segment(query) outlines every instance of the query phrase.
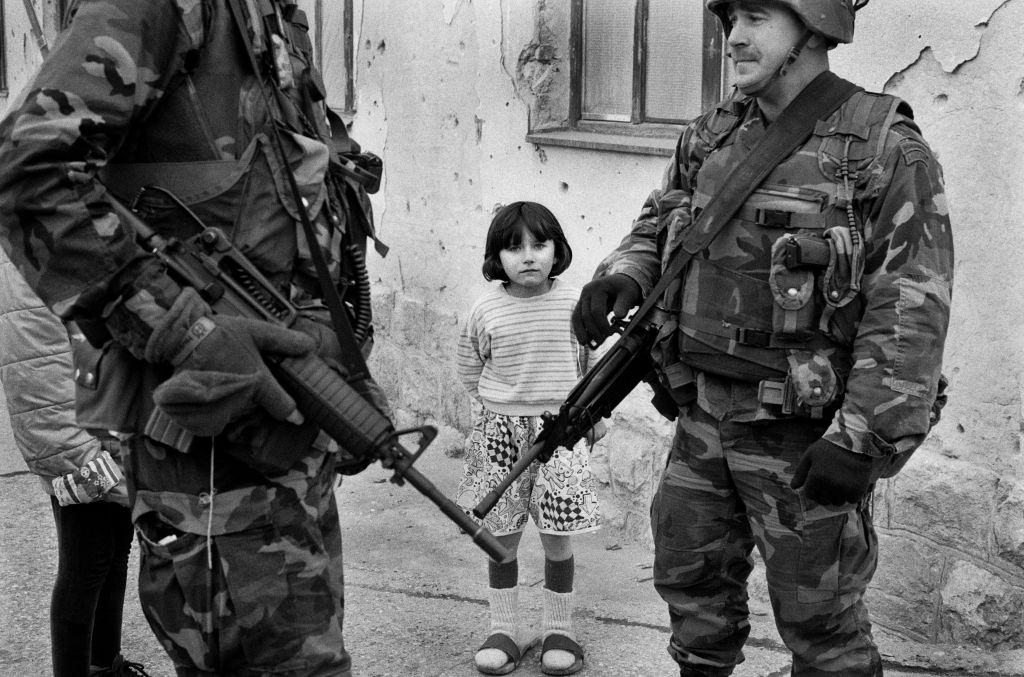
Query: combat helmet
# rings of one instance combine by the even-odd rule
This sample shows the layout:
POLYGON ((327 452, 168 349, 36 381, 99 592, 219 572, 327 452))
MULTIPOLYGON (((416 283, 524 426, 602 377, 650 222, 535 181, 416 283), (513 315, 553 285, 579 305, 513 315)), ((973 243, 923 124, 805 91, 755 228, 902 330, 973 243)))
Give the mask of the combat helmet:
MULTIPOLYGON (((808 30, 825 38, 831 46, 840 43, 852 43, 854 31, 854 19, 856 10, 867 4, 867 0, 768 0, 791 10, 800 18, 808 30)), ((706 5, 708 10, 714 13, 720 20, 727 35, 732 27, 728 19, 728 5, 737 0, 707 0, 706 5)))

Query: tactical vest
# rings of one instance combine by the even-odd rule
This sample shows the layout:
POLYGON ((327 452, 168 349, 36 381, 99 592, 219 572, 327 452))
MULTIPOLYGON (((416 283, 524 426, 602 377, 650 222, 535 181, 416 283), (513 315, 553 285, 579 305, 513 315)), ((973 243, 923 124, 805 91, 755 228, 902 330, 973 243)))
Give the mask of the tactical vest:
MULTIPOLYGON (((181 2, 182 19, 192 47, 179 65, 181 71, 151 114, 135 130, 102 174, 102 181, 123 201, 133 203, 148 223, 164 235, 184 237, 194 234, 197 225, 177 203, 181 201, 204 223, 224 229, 237 247, 286 293, 314 296, 318 287, 305 237, 298 222, 304 207, 317 230, 318 243, 326 256, 335 282, 352 274, 353 245, 361 259, 367 236, 373 236, 372 213, 365 187, 343 176, 339 155, 359 148, 349 140, 340 119, 334 125, 328 120, 323 83, 314 63, 306 16, 293 0, 275 0, 269 3, 249 3, 254 7, 270 6, 283 21, 282 53, 263 57, 275 62, 276 83, 265 83, 270 94, 279 104, 279 113, 271 112, 253 74, 248 53, 226 2, 181 2), (299 186, 303 205, 295 203, 281 162, 272 145, 270 124, 278 124, 289 164, 299 186), (170 192, 176 200, 163 191, 146 189, 150 184, 170 192)), ((273 51, 266 31, 254 40, 263 50, 273 51)))
MULTIPOLYGON (((784 382, 800 396, 800 403, 819 410, 837 400, 850 369, 852 344, 864 307, 858 291, 864 264, 864 217, 862 201, 878 191, 871 181, 882 173, 888 132, 895 122, 910 119, 910 107, 891 96, 859 92, 826 120, 819 121, 809 142, 773 170, 708 247, 693 258, 668 307, 678 309, 678 346, 681 361, 693 368, 734 379, 751 382, 784 382)), ((732 168, 756 141, 742 124, 747 108, 720 109, 696 135, 714 145, 697 172, 693 197, 694 218, 709 201, 732 168)))
MULTIPOLYGON (((338 119, 329 119, 321 78, 314 65, 306 18, 293 0, 241 3, 274 10, 283 21, 284 48, 274 60, 274 83, 266 82, 267 92, 280 106, 270 106, 256 79, 243 39, 226 0, 178 1, 186 47, 177 72, 159 101, 131 131, 115 157, 101 170, 100 179, 121 202, 133 205, 146 222, 163 235, 185 239, 197 233, 200 222, 223 229, 242 252, 303 311, 329 322, 300 217, 304 207, 316 230, 317 244, 326 258, 332 280, 343 294, 357 341, 364 342, 371 332, 369 285, 362 258, 368 236, 374 236, 367 184, 351 177, 351 158, 360 151, 338 119), (272 144, 272 126, 277 124, 289 167, 284 167, 272 144), (295 203, 285 171, 291 170, 299 187, 302 205, 295 203)), ((114 344, 104 350, 76 356, 80 424, 96 429, 146 433, 175 448, 181 445, 153 431, 152 402, 148 397, 130 397, 131 407, 124 406, 125 393, 149 393, 167 374, 150 365, 142 366, 114 344)))

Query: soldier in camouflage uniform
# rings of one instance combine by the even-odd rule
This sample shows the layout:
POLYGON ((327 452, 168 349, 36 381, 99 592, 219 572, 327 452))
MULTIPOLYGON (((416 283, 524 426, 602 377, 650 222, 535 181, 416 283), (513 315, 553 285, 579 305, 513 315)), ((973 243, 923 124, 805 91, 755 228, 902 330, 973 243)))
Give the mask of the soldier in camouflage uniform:
MULTIPOLYGON (((921 136, 908 106, 894 97, 860 91, 819 123, 805 145, 775 168, 706 249, 695 256, 664 298, 669 317, 654 351, 663 381, 680 403, 676 434, 651 513, 656 550, 655 586, 669 607, 672 629, 669 650, 685 676, 728 676, 740 661, 749 630, 746 583, 755 546, 763 558, 776 624, 793 657, 792 675, 855 677, 883 674, 863 598, 877 562, 877 543, 868 506, 875 481, 896 473, 926 435, 938 387, 951 298, 953 243, 939 164, 921 136)), ((774 2, 707 0, 725 28, 739 92, 685 127, 660 188, 651 194, 629 233, 582 292, 573 325, 581 341, 600 341, 610 333, 608 311, 620 317, 651 290, 695 217, 765 129, 811 80, 828 69, 828 48, 852 40, 855 10, 852 0, 778 0, 774 2)))
POLYGON ((258 356, 260 350, 295 356, 312 351, 338 359, 337 339, 323 321, 317 277, 311 273, 310 248, 295 223, 306 208, 336 281, 351 274, 343 252, 362 245, 372 232, 365 191, 338 168, 344 129, 331 131, 320 78, 313 67, 306 18, 293 0, 79 0, 69 27, 0 128, 0 218, 5 250, 44 301, 64 319, 75 320, 95 348, 77 341, 80 424, 117 433, 125 440, 130 497, 142 554, 139 588, 146 618, 181 675, 350 676, 350 659, 343 642, 342 542, 334 493, 337 449, 300 415, 258 356), (153 256, 143 251, 112 209, 108 193, 135 204, 151 226, 166 235, 190 235, 197 227, 181 204, 209 225, 220 227, 279 288, 307 311, 295 331, 263 322, 216 316, 194 290, 180 288, 153 256), (270 141, 276 124, 302 196, 301 205, 286 191, 285 170, 270 141), (250 36, 263 72, 254 74, 242 30, 250 36))

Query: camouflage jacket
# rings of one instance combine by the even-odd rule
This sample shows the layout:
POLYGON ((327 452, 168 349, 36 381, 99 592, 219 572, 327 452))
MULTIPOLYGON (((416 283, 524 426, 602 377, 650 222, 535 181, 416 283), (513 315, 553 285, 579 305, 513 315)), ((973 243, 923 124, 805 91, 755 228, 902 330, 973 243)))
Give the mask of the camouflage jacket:
POLYGON ((63 316, 85 290, 105 285, 109 278, 143 253, 103 199, 104 189, 97 179, 98 171, 114 158, 128 134, 154 111, 166 90, 180 73, 187 55, 202 35, 202 3, 193 1, 191 13, 183 12, 179 2, 167 0, 140 3, 127 0, 103 0, 78 2, 73 26, 66 30, 32 81, 13 104, 0 126, 0 152, 6 160, 0 168, 0 223, 10 258, 45 303, 63 316))
MULTIPOLYGON (((845 199, 851 201, 858 231, 863 237, 862 275, 834 317, 840 319, 818 334, 845 383, 845 394, 824 438, 851 451, 883 456, 910 451, 919 445, 929 430, 929 412, 935 399, 950 308, 953 267, 953 242, 939 164, 908 114, 910 109, 891 97, 863 93, 818 125, 814 136, 761 185, 777 184, 789 193, 800 188, 783 175, 787 163, 803 160, 818 172, 820 185, 809 186, 825 196, 819 215, 807 215, 789 232, 801 232, 810 217, 846 223, 845 199), (827 151, 844 145, 844 133, 855 143, 865 140, 843 126, 846 120, 857 119, 852 106, 889 98, 892 110, 876 146, 850 161, 855 175, 847 192, 830 170, 837 162, 827 151)), ((735 149, 749 149, 764 133, 764 122, 754 98, 739 97, 726 101, 685 127, 659 188, 651 193, 626 238, 599 266, 597 275, 620 273, 630 276, 647 294, 686 234, 686 229, 715 188, 702 184, 704 167, 743 156, 735 149)), ((698 404, 723 417, 745 420, 776 416, 757 401, 757 375, 739 403, 736 399, 736 374, 706 373, 697 361, 698 404)), ((729 269, 767 279, 773 263, 770 235, 751 237, 727 226, 712 245, 729 269)), ((669 308, 684 317, 696 284, 713 289, 715 270, 695 275, 692 263, 674 294, 670 287, 669 308)), ((753 220, 755 194, 735 218, 753 220)), ((679 342, 684 362, 691 342, 679 331, 679 342)))
MULTIPOLYGON (((73 21, 0 126, 0 240, 24 278, 50 308, 67 317, 92 293, 103 297, 105 286, 125 267, 147 256, 112 211, 101 179, 120 167, 128 180, 148 169, 158 179, 195 172, 198 210, 207 223, 225 228, 266 274, 286 279, 297 250, 294 204, 285 204, 276 186, 285 185, 265 142, 266 113, 224 0, 78 0, 73 21), (195 111, 186 102, 207 91, 226 112, 218 119, 180 121, 169 130, 178 111, 195 111), (231 185, 210 198, 216 186, 199 178, 212 168, 231 176, 231 185), (240 189, 258 183, 263 196, 261 218, 247 211, 257 203, 240 189), (229 53, 235 60, 216 58, 215 48, 229 53)), ((318 429, 309 422, 300 428, 267 422, 257 413, 237 422, 221 437, 181 454, 137 439, 128 466, 137 511, 154 510, 185 530, 200 529, 210 504, 198 498, 209 494, 212 457, 217 454, 212 489, 223 498, 214 512, 234 516, 239 505, 262 514, 281 497, 310 496, 330 486, 333 455, 312 445, 318 429), (280 448, 299 459, 287 470, 276 467, 280 448)), ((286 152, 298 156, 296 177, 310 210, 319 210, 327 198, 323 186, 329 148, 315 132, 309 137, 285 134, 286 152), (307 171, 309 157, 319 170, 307 171)), ((144 409, 129 422, 145 421, 152 404, 150 380, 169 375, 165 365, 146 365, 119 351, 128 368, 121 370, 134 385, 110 387, 119 410, 144 409)), ((248 519, 227 519, 227 530, 241 530, 252 524, 248 519)), ((119 431, 138 432, 142 427, 117 427, 119 431)), ((166 233, 159 220, 150 224, 166 233)))

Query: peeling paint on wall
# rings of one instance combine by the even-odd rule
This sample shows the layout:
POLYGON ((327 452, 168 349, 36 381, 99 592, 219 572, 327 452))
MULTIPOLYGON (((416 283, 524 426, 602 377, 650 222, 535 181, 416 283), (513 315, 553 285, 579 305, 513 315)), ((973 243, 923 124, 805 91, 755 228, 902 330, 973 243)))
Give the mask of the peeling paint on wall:
POLYGON ((945 72, 953 73, 963 64, 977 57, 985 31, 994 14, 1007 5, 1020 0, 973 0, 961 3, 944 0, 919 0, 912 3, 871 3, 857 14, 857 24, 853 45, 840 45, 834 53, 833 60, 839 71, 854 64, 847 72, 856 73, 858 83, 878 89, 894 74, 913 66, 928 49, 945 72))
POLYGON ((518 56, 514 84, 519 98, 531 108, 531 129, 561 126, 565 124, 568 116, 567 84, 569 75, 567 24, 568 15, 564 6, 550 6, 545 2, 538 2, 536 29, 533 39, 521 49, 518 56))
POLYGON ((456 15, 457 15, 463 4, 465 4, 467 0, 443 0, 442 4, 443 12, 443 17, 446 24, 451 25, 456 15))

